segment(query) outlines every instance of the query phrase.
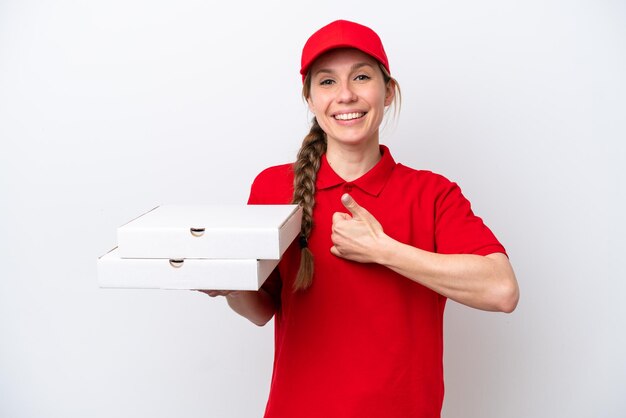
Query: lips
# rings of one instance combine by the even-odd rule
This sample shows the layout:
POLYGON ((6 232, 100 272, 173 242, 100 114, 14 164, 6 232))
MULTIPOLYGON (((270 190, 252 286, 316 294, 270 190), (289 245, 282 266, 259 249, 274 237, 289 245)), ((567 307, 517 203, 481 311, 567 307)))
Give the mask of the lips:
POLYGON ((337 120, 347 121, 361 118, 367 113, 365 112, 352 112, 348 113, 339 113, 332 116, 337 120))

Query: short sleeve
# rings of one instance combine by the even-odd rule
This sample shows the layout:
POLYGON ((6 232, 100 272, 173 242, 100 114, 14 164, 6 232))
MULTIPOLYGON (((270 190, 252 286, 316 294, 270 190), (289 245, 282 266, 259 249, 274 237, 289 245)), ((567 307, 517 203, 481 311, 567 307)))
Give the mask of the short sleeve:
POLYGON ((484 223, 482 219, 474 214, 470 203, 462 193, 460 187, 455 183, 446 180, 435 203, 435 246, 436 252, 446 254, 468 254, 487 255, 493 253, 506 253, 504 248, 492 232, 484 223))
MULTIPOLYGON (((293 193, 293 176, 292 163, 268 168, 259 173, 252 183, 248 200, 248 205, 279 204, 290 204, 293 193)), ((280 307, 282 283, 278 266, 266 280, 261 288, 267 292, 272 298, 277 309, 280 307)))
POLYGON ((248 201, 248 204, 287 204, 291 203, 293 195, 293 164, 286 164, 267 168, 257 175, 252 184, 248 201))
POLYGON ((274 302, 274 306, 278 309, 280 305, 282 286, 282 281, 280 277, 279 269, 275 268, 273 271, 263 284, 261 288, 269 294, 274 302))

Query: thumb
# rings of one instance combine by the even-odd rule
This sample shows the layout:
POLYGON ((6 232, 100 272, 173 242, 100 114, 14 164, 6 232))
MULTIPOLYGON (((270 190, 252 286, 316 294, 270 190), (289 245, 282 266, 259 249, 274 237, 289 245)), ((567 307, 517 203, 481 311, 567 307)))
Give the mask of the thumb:
POLYGON ((352 215, 353 219, 363 219, 365 210, 356 202, 352 196, 346 193, 341 198, 342 204, 349 210, 352 215))

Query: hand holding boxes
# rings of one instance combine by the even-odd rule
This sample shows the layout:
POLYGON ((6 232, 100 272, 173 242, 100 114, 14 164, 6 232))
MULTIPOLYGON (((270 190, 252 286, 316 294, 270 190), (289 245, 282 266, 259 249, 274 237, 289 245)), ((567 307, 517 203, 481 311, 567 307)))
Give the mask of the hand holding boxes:
POLYGON ((300 232, 301 208, 296 205, 207 205, 203 206, 160 206, 118 228, 118 246, 98 259, 98 279, 101 287, 132 288, 243 290, 258 290, 265 280, 277 265, 284 252, 300 232))

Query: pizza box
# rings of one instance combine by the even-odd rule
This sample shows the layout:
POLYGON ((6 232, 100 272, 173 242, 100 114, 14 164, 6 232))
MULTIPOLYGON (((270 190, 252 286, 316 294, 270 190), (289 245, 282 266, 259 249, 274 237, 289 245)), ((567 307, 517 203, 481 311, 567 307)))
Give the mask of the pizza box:
POLYGON ((233 259, 169 259, 121 258, 117 247, 109 252, 98 259, 97 267, 99 287, 105 288, 194 289, 235 290, 258 290, 277 265, 279 260, 233 259))
POLYGON ((122 258, 155 258, 178 259, 202 258, 219 259, 278 260, 300 231, 302 209, 297 205, 203 205, 187 206, 165 205, 159 206, 118 228, 117 233, 118 256, 122 258))

